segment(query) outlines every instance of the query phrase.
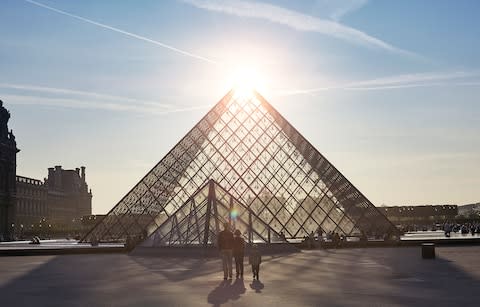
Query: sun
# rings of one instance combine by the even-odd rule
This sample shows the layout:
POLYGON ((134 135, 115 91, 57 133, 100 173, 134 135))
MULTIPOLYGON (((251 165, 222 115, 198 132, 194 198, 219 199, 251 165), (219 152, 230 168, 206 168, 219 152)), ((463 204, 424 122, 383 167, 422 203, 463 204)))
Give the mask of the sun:
POLYGON ((243 97, 247 98, 253 96, 254 96, 255 91, 259 90, 262 86, 262 82, 260 74, 257 69, 252 66, 243 65, 235 68, 232 77, 232 85, 235 97, 243 97))

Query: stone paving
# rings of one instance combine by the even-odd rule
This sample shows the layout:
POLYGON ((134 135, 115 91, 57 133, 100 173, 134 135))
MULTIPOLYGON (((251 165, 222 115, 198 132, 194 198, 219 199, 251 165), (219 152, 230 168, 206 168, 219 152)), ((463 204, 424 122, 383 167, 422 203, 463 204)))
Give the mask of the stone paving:
POLYGON ((260 281, 254 283, 247 265, 245 279, 224 282, 218 259, 187 259, 133 256, 122 254, 10 257, 0 257, 0 306, 315 306, 480 306, 480 246, 450 246, 437 248, 437 259, 423 261, 419 247, 339 249, 306 251, 287 255, 265 257, 260 273, 260 281))

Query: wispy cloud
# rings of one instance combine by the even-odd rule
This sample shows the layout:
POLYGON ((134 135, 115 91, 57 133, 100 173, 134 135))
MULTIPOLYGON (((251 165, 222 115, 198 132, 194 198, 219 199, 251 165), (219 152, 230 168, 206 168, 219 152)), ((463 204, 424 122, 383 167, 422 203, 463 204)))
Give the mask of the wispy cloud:
POLYGON ((47 87, 35 85, 31 85, 4 83, 0 83, 0 88, 11 90, 12 94, 2 95, 2 99, 9 103, 20 105, 30 105, 56 107, 80 109, 85 109, 133 112, 139 113, 159 115, 193 111, 203 109, 210 108, 212 105, 186 106, 179 106, 161 103, 154 101, 128 97, 71 89, 47 87))
POLYGON ((313 94, 324 91, 331 90, 380 90, 421 87, 444 86, 476 86, 480 85, 479 77, 480 79, 480 72, 468 72, 459 71, 455 72, 436 72, 409 74, 404 74, 380 78, 358 81, 349 82, 340 84, 335 84, 328 86, 315 88, 305 89, 279 90, 275 91, 276 95, 282 96, 286 96, 304 94, 313 94))
POLYGON ((151 110, 150 108, 138 106, 139 105, 123 104, 115 103, 108 101, 102 101, 86 100, 71 98, 63 98, 65 97, 57 98, 46 97, 31 95, 3 95, 2 98, 6 100, 9 104, 26 105, 37 105, 57 107, 63 107, 83 109, 98 109, 120 111, 142 111, 151 110))
POLYGON ((237 0, 220 1, 210 0, 181 0, 184 2, 192 5, 198 8, 237 16, 262 19, 272 22, 288 26, 299 31, 315 32, 330 36, 347 41, 371 47, 379 48, 391 52, 404 55, 417 57, 417 55, 409 51, 401 49, 361 31, 334 21, 315 17, 281 7, 265 3, 237 0))
POLYGON ((339 21, 342 17, 355 11, 366 5, 368 2, 368 0, 344 0, 340 1, 336 0, 316 0, 316 6, 323 10, 328 10, 328 16, 335 21, 339 21))
POLYGON ((182 112, 186 112, 210 108, 212 105, 205 105, 190 107, 182 107, 169 109, 167 110, 153 106, 133 104, 123 104, 110 101, 94 100, 88 100, 72 98, 66 98, 62 97, 58 98, 45 97, 32 95, 2 95, 2 98, 10 104, 17 105, 28 105, 66 108, 79 109, 105 110, 109 111, 132 112, 155 115, 163 115, 182 112))
POLYGON ((51 94, 62 94, 79 96, 107 100, 113 100, 116 102, 132 103, 136 104, 149 105, 154 106, 158 108, 172 108, 172 105, 168 104, 160 103, 155 101, 145 100, 113 95, 106 94, 93 92, 89 91, 83 91, 71 89, 58 88, 48 87, 33 85, 15 84, 7 83, 0 83, 0 88, 10 89, 17 90, 25 91, 46 93, 51 94))
POLYGON ((473 72, 455 71, 453 72, 435 72, 408 74, 403 74, 394 76, 379 78, 363 81, 355 82, 349 85, 352 87, 380 86, 402 85, 411 84, 417 84, 425 82, 438 81, 455 80, 467 78, 472 77, 476 77, 480 76, 479 72, 473 72))
POLYGON ((130 32, 108 25, 98 22, 92 20, 81 16, 70 13, 32 0, 25 0, 26 2, 63 15, 74 18, 81 21, 100 27, 106 29, 119 33, 127 36, 133 38, 150 43, 155 45, 175 52, 196 59, 213 64, 218 64, 215 60, 196 54, 192 52, 181 49, 140 35, 130 32))

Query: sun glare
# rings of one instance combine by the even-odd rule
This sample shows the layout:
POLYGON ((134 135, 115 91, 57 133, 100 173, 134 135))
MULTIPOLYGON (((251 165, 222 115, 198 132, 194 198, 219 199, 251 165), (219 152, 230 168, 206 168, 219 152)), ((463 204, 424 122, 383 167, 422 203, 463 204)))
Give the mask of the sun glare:
POLYGON ((249 97, 253 95, 254 91, 258 90, 261 86, 261 79, 259 74, 257 70, 252 67, 244 66, 236 68, 233 74, 232 81, 232 85, 234 90, 235 96, 240 97, 249 97))

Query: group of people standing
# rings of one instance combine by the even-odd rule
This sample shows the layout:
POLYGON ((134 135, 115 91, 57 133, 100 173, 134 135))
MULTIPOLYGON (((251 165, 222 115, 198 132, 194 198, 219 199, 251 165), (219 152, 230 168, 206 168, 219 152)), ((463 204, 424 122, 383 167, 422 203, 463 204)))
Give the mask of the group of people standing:
MULTIPOLYGON (((243 278, 244 268, 245 244, 245 240, 242 238, 240 230, 236 229, 232 234, 230 225, 227 221, 224 225, 224 230, 219 233, 218 240, 218 246, 221 256, 224 275, 224 281, 228 278, 232 279, 233 272, 232 263, 232 256, 235 260, 236 274, 236 278, 243 278)), ((252 267, 253 279, 259 279, 259 268, 261 261, 261 255, 256 245, 254 244, 250 252, 249 261, 252 267)))

